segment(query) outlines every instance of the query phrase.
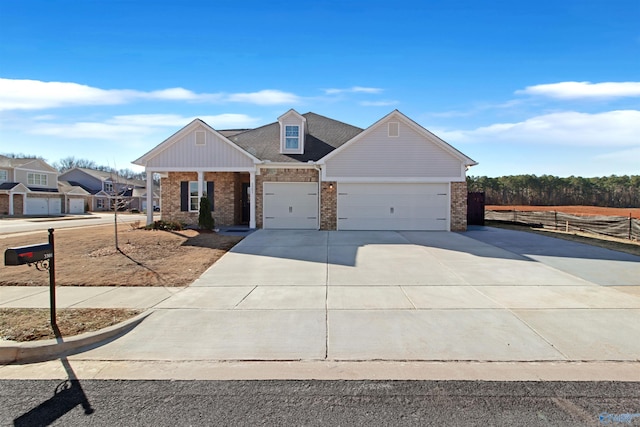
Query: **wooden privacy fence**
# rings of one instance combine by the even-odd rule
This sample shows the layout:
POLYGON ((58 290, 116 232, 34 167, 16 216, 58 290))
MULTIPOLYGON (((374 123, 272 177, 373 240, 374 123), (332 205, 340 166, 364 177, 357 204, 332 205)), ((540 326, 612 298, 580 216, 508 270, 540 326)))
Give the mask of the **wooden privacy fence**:
POLYGON ((638 241, 640 237, 640 220, 632 217, 608 216, 577 216, 555 211, 521 211, 515 210, 501 211, 485 210, 485 220, 501 221, 528 225, 534 227, 545 228, 573 232, 577 231, 614 237, 638 241))

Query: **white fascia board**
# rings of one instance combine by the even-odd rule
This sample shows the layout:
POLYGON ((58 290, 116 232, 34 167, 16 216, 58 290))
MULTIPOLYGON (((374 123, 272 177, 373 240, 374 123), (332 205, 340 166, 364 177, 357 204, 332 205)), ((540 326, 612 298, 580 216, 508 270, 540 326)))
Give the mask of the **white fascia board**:
POLYGON ((146 167, 146 163, 150 160, 155 157, 175 143, 179 139, 183 137, 187 133, 192 131, 194 127, 202 126, 216 135, 232 147, 251 159, 255 163, 260 163, 261 160, 252 155, 231 141, 226 137, 218 132, 206 123, 200 119, 194 119, 194 120, 145 154, 131 163, 140 166, 146 167))
POLYGON ((58 170, 54 168, 47 163, 39 159, 35 159, 33 160, 28 162, 23 164, 24 165, 14 167, 14 169, 19 169, 23 170, 36 171, 41 172, 54 173, 58 174, 58 170), (31 169, 27 167, 24 166, 26 166, 34 164, 35 163, 46 169, 47 170, 37 169, 31 169))
POLYGON ((283 168, 290 169, 316 169, 317 164, 313 163, 299 163, 277 162, 279 163, 274 162, 272 163, 268 162, 266 163, 262 163, 256 166, 257 169, 283 168))
POLYGON ((155 173, 178 172, 244 172, 253 172, 257 169, 254 167, 242 167, 238 168, 234 167, 155 167, 151 168, 145 168, 145 173, 155 173))
POLYGON ((322 182, 353 183, 440 183, 463 182, 466 180, 460 177, 330 177, 322 176, 322 182))
POLYGON ((300 114, 294 109, 292 108, 285 113, 278 117, 277 119, 280 123, 281 119, 282 119, 289 115, 293 115, 298 119, 306 123, 306 118, 300 114))
POLYGON ((7 189, 8 193, 17 194, 24 194, 33 192, 27 187, 27 186, 22 183, 18 183, 17 185, 12 188, 8 190, 7 189))

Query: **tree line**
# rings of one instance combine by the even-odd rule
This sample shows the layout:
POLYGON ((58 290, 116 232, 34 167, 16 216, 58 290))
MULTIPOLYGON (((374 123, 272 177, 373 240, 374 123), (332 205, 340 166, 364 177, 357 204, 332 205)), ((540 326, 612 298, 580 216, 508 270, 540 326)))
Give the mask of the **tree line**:
POLYGON ((549 175, 514 175, 494 178, 483 176, 467 176, 468 192, 485 192, 485 204, 490 205, 536 205, 543 206, 566 205, 581 205, 624 208, 635 207, 640 207, 640 175, 630 175, 586 178, 572 176, 563 178, 549 175))

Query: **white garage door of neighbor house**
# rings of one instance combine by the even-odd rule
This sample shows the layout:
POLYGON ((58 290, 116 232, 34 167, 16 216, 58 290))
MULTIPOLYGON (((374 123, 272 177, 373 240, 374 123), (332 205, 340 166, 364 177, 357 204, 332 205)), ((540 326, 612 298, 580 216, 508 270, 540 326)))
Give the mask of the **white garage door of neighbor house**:
POLYGON ((73 199, 69 199, 69 213, 74 214, 79 214, 84 213, 84 199, 76 198, 71 198, 73 199))
POLYGON ((61 199, 57 198, 39 198, 27 197, 26 210, 26 214, 31 215, 52 215, 61 214, 61 199))
POLYGON ((318 229, 318 183, 282 183, 264 182, 263 189, 264 229, 318 229))
POLYGON ((342 230, 448 230, 449 224, 449 184, 346 184, 338 184, 337 212, 338 214, 337 229, 342 230))

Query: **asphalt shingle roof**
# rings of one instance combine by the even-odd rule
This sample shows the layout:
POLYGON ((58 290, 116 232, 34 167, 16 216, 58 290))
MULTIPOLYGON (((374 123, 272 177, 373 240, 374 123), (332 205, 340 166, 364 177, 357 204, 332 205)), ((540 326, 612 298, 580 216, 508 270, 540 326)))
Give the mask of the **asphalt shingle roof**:
POLYGON ((304 154, 280 154, 280 124, 276 122, 251 130, 246 131, 229 137, 229 139, 249 153, 262 160, 268 160, 274 162, 289 162, 293 163, 300 162, 316 161, 342 145, 363 131, 363 129, 335 120, 311 112, 301 115, 306 118, 306 130, 304 146, 304 154))

